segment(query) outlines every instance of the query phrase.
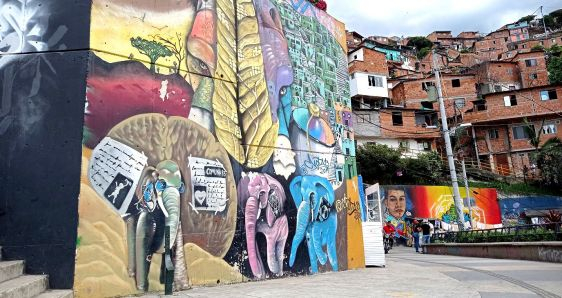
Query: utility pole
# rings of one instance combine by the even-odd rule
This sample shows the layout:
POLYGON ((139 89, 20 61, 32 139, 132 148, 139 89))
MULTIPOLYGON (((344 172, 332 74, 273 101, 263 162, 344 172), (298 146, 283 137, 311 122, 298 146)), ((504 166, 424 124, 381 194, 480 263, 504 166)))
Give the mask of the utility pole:
POLYGON ((469 186, 466 172, 465 161, 463 156, 462 160, 461 165, 462 163, 462 169, 463 177, 465 188, 468 205, 469 213, 469 220, 471 228, 472 229, 474 229, 473 224, 472 217, 471 198, 469 186))
POLYGON ((543 24, 545 35, 547 37, 548 37, 548 33, 547 31, 545 22, 544 17, 543 10, 543 6, 540 6, 540 8, 543 24))
POLYGON ((459 230, 463 230, 465 225, 463 210, 463 203, 460 194, 455 166, 450 137, 450 132, 448 127, 446 109, 444 103, 441 85, 441 81, 439 69, 437 61, 437 54, 435 48, 432 51, 432 61, 435 77, 435 83, 438 95, 442 125, 443 135, 446 147, 446 151, 450 173, 455 207, 459 222, 459 230))

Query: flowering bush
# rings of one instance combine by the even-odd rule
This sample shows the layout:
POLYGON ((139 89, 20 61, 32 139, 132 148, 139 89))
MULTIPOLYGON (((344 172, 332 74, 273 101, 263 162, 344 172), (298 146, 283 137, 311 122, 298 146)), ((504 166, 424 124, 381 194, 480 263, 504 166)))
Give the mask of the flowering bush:
POLYGON ((307 0, 310 2, 316 7, 321 10, 326 11, 327 7, 327 3, 323 0, 307 0))

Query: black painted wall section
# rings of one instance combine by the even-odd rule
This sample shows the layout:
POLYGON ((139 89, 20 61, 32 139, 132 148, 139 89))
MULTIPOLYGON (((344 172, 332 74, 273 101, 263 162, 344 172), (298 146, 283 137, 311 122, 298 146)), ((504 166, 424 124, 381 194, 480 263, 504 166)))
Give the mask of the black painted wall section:
POLYGON ((27 0, 24 5, 18 0, 0 1, 0 8, 10 7, 8 15, 1 15, 0 18, 10 18, 21 21, 24 13, 29 17, 25 32, 18 32, 18 28, 8 28, 0 53, 0 243, 5 259, 25 259, 27 274, 48 274, 51 288, 72 288, 73 284, 78 216, 78 200, 80 180, 82 132, 88 59, 90 11, 91 3, 86 0, 59 0, 55 1, 27 0), (24 41, 8 38, 22 33, 26 36, 24 41), (38 31, 42 35, 32 35, 38 31))

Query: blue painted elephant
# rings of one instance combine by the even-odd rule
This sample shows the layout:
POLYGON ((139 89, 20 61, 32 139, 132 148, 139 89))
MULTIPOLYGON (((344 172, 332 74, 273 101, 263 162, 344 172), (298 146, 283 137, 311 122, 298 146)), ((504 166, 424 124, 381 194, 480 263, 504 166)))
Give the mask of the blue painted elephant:
POLYGON ((334 204, 335 198, 333 189, 330 183, 326 178, 314 176, 298 176, 292 180, 290 187, 290 191, 294 201, 298 209, 295 235, 292 244, 289 265, 293 267, 296 256, 297 250, 304 237, 306 238, 312 273, 318 273, 318 262, 324 266, 329 258, 333 271, 338 271, 338 264, 336 247, 337 215, 334 208, 334 204), (324 246, 326 246, 327 254, 324 250, 324 246))

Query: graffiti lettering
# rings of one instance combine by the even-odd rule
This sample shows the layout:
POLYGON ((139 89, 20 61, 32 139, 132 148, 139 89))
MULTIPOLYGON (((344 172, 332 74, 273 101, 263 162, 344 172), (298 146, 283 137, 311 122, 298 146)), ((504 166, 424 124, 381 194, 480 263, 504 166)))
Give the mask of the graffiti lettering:
POLYGON ((344 197, 340 199, 337 200, 335 205, 336 207, 337 212, 341 212, 345 210, 346 210, 347 214, 351 216, 352 214, 354 217, 354 219, 359 220, 361 219, 360 208, 359 202, 352 202, 345 194, 344 197))
POLYGON ((556 249, 552 249, 543 247, 539 247, 538 250, 539 259, 542 261, 552 262, 556 262, 558 263, 562 262, 562 251, 556 249))
POLYGON ((319 174, 324 174, 328 172, 329 170, 329 163, 328 159, 317 157, 313 157, 309 154, 307 160, 305 160, 303 165, 301 167, 301 171, 302 169, 303 173, 308 173, 314 171, 318 171, 321 173, 319 174))

